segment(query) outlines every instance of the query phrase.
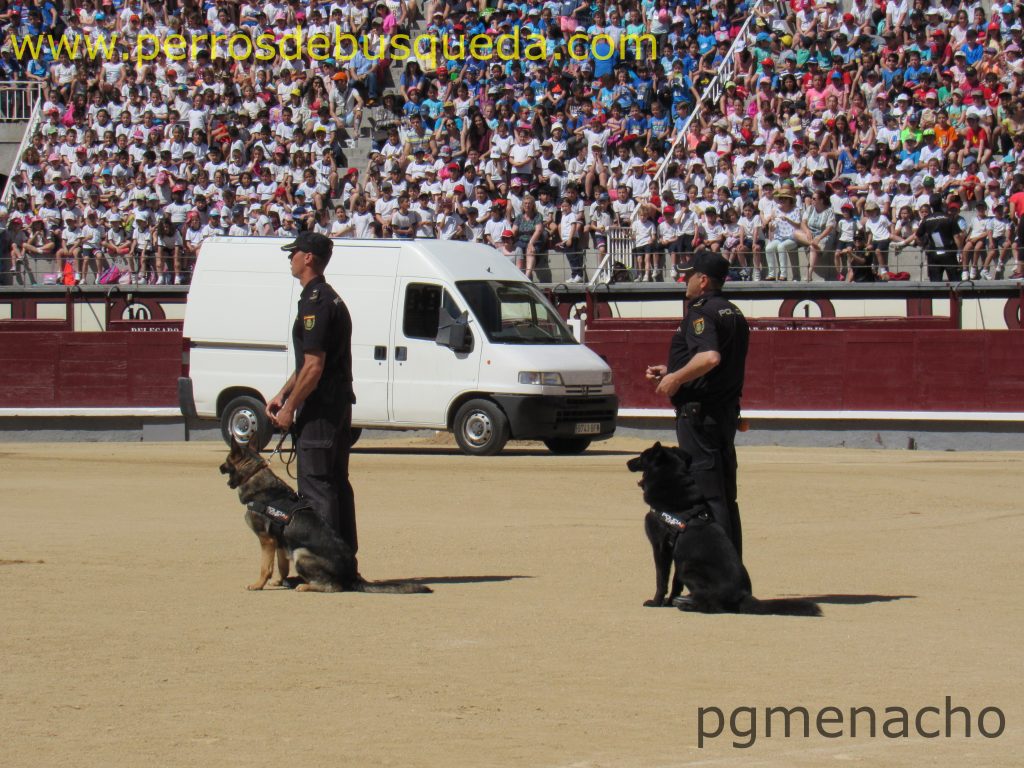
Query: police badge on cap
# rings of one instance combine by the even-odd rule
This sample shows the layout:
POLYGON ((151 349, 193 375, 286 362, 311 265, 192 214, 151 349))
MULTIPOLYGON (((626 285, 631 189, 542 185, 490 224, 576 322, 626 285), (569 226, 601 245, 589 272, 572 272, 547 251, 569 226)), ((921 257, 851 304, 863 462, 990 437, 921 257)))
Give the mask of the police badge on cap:
POLYGON ((330 260, 333 250, 333 242, 327 237, 318 233, 305 231, 299 234, 293 242, 282 246, 281 250, 286 252, 293 253, 300 250, 310 253, 325 263, 330 260))

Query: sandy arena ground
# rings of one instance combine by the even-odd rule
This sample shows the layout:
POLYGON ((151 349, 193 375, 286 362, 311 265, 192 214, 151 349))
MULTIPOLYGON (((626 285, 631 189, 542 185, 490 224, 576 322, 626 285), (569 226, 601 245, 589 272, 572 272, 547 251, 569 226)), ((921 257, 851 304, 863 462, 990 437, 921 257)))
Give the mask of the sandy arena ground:
MULTIPOLYGON (((440 440, 398 438, 361 443, 352 463, 359 514, 361 571, 367 578, 416 578, 434 587, 435 595, 409 596, 244 591, 257 574, 258 545, 217 468, 225 451, 219 443, 0 445, 4 493, 0 545, 0 758, 1 766, 203 766, 490 766, 648 768, 689 765, 812 766, 846 763, 873 766, 1017 766, 1024 748, 1021 581, 1023 529, 1019 486, 1024 455, 751 448, 741 450, 741 496, 748 564, 757 596, 818 595, 826 618, 704 616, 642 607, 655 582, 638 488, 623 462, 646 441, 619 438, 582 457, 560 458, 526 447, 489 460, 462 457, 440 440), (875 706, 879 713, 876 737, 819 737, 764 735, 765 707, 875 706), (885 706, 944 708, 946 695, 973 712, 970 739, 957 715, 953 738, 882 738, 885 706), (724 732, 698 748, 698 707, 758 707, 756 741, 724 732), (989 705, 1003 710, 1006 732, 994 739, 978 737, 977 715, 989 705)), ((924 728, 943 727, 943 716, 926 714, 924 728)), ((745 734, 750 717, 741 710, 735 728, 745 734)))

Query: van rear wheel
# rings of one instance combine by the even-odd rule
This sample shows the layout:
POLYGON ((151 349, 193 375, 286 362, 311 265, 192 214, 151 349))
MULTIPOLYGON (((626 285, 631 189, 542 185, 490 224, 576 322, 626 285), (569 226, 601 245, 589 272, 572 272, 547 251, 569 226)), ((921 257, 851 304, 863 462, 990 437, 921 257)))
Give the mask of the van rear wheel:
POLYGON ((261 451, 269 444, 272 434, 272 427, 265 413, 265 404, 253 396, 239 396, 229 402, 222 413, 221 426, 223 439, 230 446, 232 439, 240 443, 248 444, 257 451, 261 451))
POLYGON ((490 401, 481 399, 469 400, 459 408, 454 421, 454 430, 456 441, 465 454, 480 456, 488 456, 498 454, 508 441, 510 435, 508 421, 505 415, 497 405, 490 401))
POLYGON ((560 455, 575 455, 582 454, 591 444, 592 440, 588 438, 551 438, 543 441, 546 446, 553 454, 560 455))

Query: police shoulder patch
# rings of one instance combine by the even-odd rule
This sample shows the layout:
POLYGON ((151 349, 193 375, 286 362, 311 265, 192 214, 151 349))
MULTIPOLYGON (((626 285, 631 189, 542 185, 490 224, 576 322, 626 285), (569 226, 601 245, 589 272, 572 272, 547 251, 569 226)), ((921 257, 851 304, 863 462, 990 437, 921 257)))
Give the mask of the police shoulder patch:
POLYGON ((694 321, 692 326, 695 334, 699 335, 703 332, 705 325, 705 321, 703 317, 697 317, 694 321))
POLYGON ((315 325, 316 315, 304 315, 303 318, 303 323, 305 330, 309 331, 313 329, 315 325))

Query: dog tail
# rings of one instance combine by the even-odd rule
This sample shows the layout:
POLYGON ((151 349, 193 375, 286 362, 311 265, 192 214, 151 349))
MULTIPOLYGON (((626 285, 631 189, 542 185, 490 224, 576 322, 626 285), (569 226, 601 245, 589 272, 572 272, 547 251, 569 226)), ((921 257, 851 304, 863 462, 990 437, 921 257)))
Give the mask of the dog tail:
POLYGON ((822 611, 817 604, 808 600, 792 598, 786 598, 762 600, 749 596, 740 603, 739 612, 747 614, 802 616, 815 617, 822 616, 822 611))
POLYGON ((415 594, 432 593, 432 590, 428 586, 411 582, 394 581, 372 582, 363 580, 356 585, 352 590, 367 593, 410 594, 415 594))

